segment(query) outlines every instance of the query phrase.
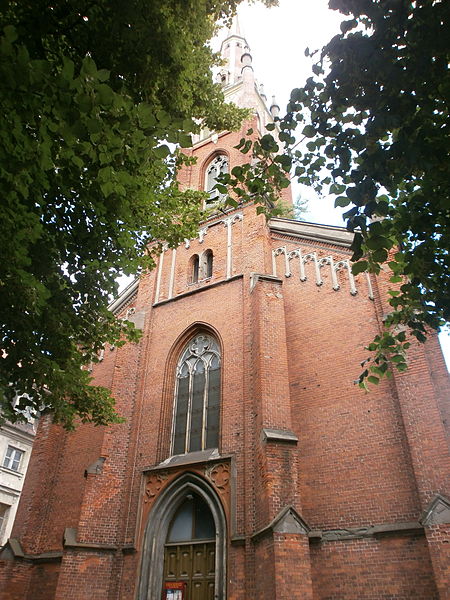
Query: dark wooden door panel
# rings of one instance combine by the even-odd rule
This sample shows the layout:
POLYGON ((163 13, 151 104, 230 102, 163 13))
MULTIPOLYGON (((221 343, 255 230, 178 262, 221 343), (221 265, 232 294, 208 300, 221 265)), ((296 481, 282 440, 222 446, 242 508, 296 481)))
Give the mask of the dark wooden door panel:
POLYGON ((187 584, 187 600, 214 600, 215 553, 215 542, 199 542, 188 544, 174 544, 166 545, 164 563, 164 582, 177 581, 185 581, 187 584))

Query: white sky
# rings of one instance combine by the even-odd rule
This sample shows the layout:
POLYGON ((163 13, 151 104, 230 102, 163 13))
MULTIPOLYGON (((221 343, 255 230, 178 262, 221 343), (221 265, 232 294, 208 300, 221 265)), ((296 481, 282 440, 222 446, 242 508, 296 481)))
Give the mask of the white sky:
MULTIPOLYGON (((304 55, 305 48, 312 50, 319 49, 336 34, 340 32, 339 25, 345 17, 339 13, 328 8, 328 0, 279 0, 279 6, 268 9, 261 4, 242 4, 239 8, 239 21, 242 33, 246 38, 251 50, 255 75, 259 83, 263 83, 269 101, 274 94, 283 114, 291 91, 294 87, 301 87, 311 74, 311 59, 304 55)), ((302 198, 309 199, 308 212, 304 216, 307 221, 338 225, 344 225, 341 217, 342 209, 334 209, 334 199, 319 198, 307 188, 293 185, 294 199, 301 193, 302 198)), ((439 335, 449 371, 450 369, 450 335, 448 331, 439 335)))
MULTIPOLYGON (((275 96, 283 114, 289 99, 290 92, 293 88, 302 86, 311 74, 312 60, 304 55, 306 46, 312 50, 319 49, 339 31, 339 25, 343 19, 339 12, 328 10, 328 0, 279 0, 279 7, 267 8, 259 2, 253 4, 243 3, 238 10, 241 32, 246 38, 251 50, 254 71, 257 81, 264 84, 264 89, 269 101, 275 96)), ((309 200, 308 212, 303 216, 307 220, 326 224, 345 225, 341 218, 342 210, 334 210, 334 199, 318 198, 310 189, 293 182, 293 196, 309 200)), ((218 50, 219 43, 216 39, 212 45, 218 50)), ((223 38, 223 34, 217 37, 220 42, 223 38)))

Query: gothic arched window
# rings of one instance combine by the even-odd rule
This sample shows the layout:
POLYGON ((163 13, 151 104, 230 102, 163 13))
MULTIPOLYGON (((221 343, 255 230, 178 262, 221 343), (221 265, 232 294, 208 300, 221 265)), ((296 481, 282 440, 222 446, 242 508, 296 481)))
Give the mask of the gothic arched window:
POLYGON ((195 336, 184 349, 177 364, 172 435, 172 454, 181 454, 218 447, 219 435, 220 379, 220 351, 217 341, 211 336, 203 333, 195 336))
POLYGON ((207 204, 214 203, 221 199, 221 194, 215 189, 213 189, 217 182, 217 177, 223 173, 228 173, 228 160, 227 156, 223 154, 219 154, 213 158, 206 169, 205 180, 205 189, 209 194, 209 199, 207 200, 207 204))

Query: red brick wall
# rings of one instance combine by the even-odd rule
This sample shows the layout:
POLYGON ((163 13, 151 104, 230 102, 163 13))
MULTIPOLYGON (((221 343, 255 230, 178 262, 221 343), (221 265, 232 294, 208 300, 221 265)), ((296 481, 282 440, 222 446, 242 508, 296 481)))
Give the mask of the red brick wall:
POLYGON ((27 600, 27 595, 33 574, 33 567, 29 562, 8 560, 0 560, 0 598, 10 600, 27 600))
POLYGON ((404 537, 358 540, 340 541, 311 545, 311 558, 313 580, 314 600, 359 600, 363 598, 367 600, 397 599, 434 600, 438 598, 431 567, 426 541, 423 536, 404 536, 404 537))
MULTIPOLYGON (((428 538, 391 533, 386 538, 312 543, 310 564, 307 535, 267 533, 254 539, 255 531, 266 527, 286 505, 292 505, 314 530, 345 529, 418 520, 427 503, 436 492, 448 494, 445 472, 448 454, 443 420, 448 419, 442 363, 437 364, 422 348, 414 349, 410 373, 382 383, 368 395, 352 384, 367 353, 364 347, 378 331, 386 302, 368 299, 364 277, 357 278, 358 295, 352 296, 344 276, 339 274, 341 287, 335 292, 327 268, 322 268, 323 285, 317 286, 310 266, 307 281, 301 282, 295 260, 291 261, 292 277, 284 277, 284 256, 277 257, 279 280, 259 279, 251 292, 251 273, 272 274, 272 249, 285 245, 290 250, 316 251, 320 257, 349 258, 349 251, 329 243, 276 235, 272 240, 264 218, 248 207, 210 217, 203 243, 197 239, 177 249, 164 252, 161 267, 142 277, 133 306, 146 314, 142 342, 106 352, 103 362, 95 367, 96 382, 110 385, 125 423, 106 429, 81 426, 70 435, 42 420, 13 537, 19 537, 27 554, 61 549, 64 527, 76 527, 78 542, 115 546, 117 550, 66 548, 58 581, 56 567, 35 567, 29 598, 39 589, 42 600, 134 598, 147 515, 143 496, 144 472, 169 457, 175 365, 185 342, 200 329, 216 335, 222 350, 221 454, 232 455, 235 469, 228 519, 229 534, 236 540, 228 545, 228 596, 229 600, 303 598, 327 599, 436 598, 435 576, 445 599, 445 581, 450 577, 441 529, 428 531, 428 538), (215 253, 212 279, 190 284, 190 258, 208 249, 215 253), (299 442, 264 441, 261 430, 268 427, 296 433, 299 442), (225 218, 244 214, 232 224, 232 280, 225 281, 228 257, 225 218), (101 471, 83 476, 86 468, 101 456, 105 460, 101 471), (173 299, 168 300, 173 263, 173 299), (137 553, 122 555, 123 545, 137 553), (158 280, 160 291, 155 305, 158 280)), ((222 135, 217 144, 207 143, 199 147, 197 165, 182 172, 181 184, 197 188, 202 184, 205 160, 223 147, 228 150, 232 166, 247 159, 232 147, 242 137, 240 132, 222 135)), ((30 566, 16 562, 6 600, 25 598, 30 566)), ((385 281, 378 284, 384 294, 385 281)))
POLYGON ((30 584, 30 589, 26 600, 46 600, 54 597, 57 587, 60 568, 60 562, 53 562, 51 563, 44 563, 35 565, 32 578, 30 584))

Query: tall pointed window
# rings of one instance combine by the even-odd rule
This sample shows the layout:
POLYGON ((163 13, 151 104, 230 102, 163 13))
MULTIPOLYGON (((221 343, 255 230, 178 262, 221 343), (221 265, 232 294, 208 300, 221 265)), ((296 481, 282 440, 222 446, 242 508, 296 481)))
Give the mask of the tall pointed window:
POLYGON ((183 351, 177 364, 173 423, 172 432, 172 454, 181 454, 218 447, 219 435, 220 379, 220 351, 217 341, 208 334, 200 334, 190 340, 183 351))
POLYGON ((213 189, 217 182, 217 177, 223 173, 228 173, 228 160, 227 156, 223 154, 220 154, 211 160, 206 170, 205 179, 205 189, 209 194, 209 199, 207 200, 207 204, 215 203, 221 199, 222 195, 215 189, 213 189))

